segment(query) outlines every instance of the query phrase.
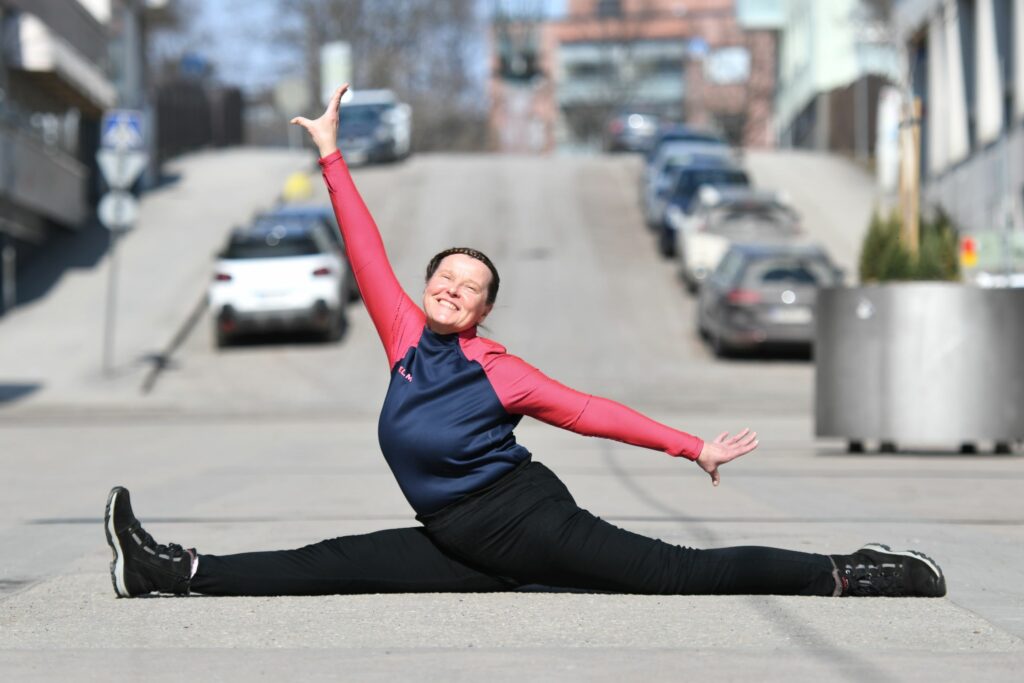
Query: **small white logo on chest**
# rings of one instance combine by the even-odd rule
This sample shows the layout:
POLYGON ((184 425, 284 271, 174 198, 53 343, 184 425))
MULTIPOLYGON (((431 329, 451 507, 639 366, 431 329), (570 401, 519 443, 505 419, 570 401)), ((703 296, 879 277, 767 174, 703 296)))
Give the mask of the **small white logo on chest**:
POLYGON ((413 382, 413 378, 411 374, 407 372, 404 366, 399 366, 398 372, 400 376, 401 376, 409 382, 413 382))

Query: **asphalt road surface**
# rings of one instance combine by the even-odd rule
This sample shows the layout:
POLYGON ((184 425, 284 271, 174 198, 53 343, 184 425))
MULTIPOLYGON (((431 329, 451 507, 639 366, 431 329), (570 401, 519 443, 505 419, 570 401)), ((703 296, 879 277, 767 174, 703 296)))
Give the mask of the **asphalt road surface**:
MULTIPOLYGON (((376 446, 376 416, 386 388, 387 364, 365 312, 356 304, 345 340, 328 345, 298 336, 268 336, 217 351, 208 314, 199 317, 145 395, 139 389, 150 369, 131 364, 108 383, 83 369, 60 369, 75 381, 44 383, 30 398, 0 402, 0 513, 0 670, 5 680, 182 680, 689 680, 1019 680, 1024 666, 1024 507, 1019 498, 1024 469, 1020 455, 967 457, 945 452, 849 456, 841 443, 813 439, 813 363, 802 358, 713 359, 694 333, 694 302, 681 288, 671 263, 660 260, 637 210, 635 160, 627 157, 563 158, 419 156, 404 164, 358 170, 357 181, 382 229, 397 274, 417 298, 428 257, 451 245, 476 246, 492 256, 503 277, 498 303, 483 332, 569 386, 622 401, 674 426, 705 437, 749 426, 762 434, 759 451, 725 468, 719 489, 691 463, 616 443, 580 437, 525 419, 518 439, 564 479, 582 506, 628 529, 696 547, 755 544, 844 553, 873 540, 923 549, 937 559, 948 573, 949 597, 937 600, 844 600, 780 597, 649 597, 557 593, 116 600, 110 584, 100 515, 110 485, 129 486, 137 513, 155 537, 214 553, 292 547, 334 536, 415 523, 376 446)), ((819 200, 843 185, 870 196, 870 181, 836 160, 781 155, 750 160, 755 174, 767 167, 775 184, 822 182, 819 200)), ((818 200, 805 224, 850 264, 866 219, 818 200)), ((58 289, 35 309, 0 321, 0 336, 24 338, 67 315, 73 300, 58 289)), ((190 209, 239 199, 209 188, 185 196, 190 209)), ((211 255, 178 250, 169 268, 201 269, 211 255)), ((17 380, 17 359, 6 354, 0 384, 17 380)), ((166 341, 179 332, 187 316, 167 314, 166 341)), ((228 155, 201 159, 202 168, 241 163, 228 155)), ((205 282, 176 286, 184 299, 196 299, 205 282)), ((43 363, 48 346, 41 338, 36 366, 60 366, 58 357, 43 363)), ((135 253, 162 233, 139 230, 135 253)), ((184 232, 215 229, 179 221, 184 232)), ((81 278, 104 276, 100 266, 81 278)))

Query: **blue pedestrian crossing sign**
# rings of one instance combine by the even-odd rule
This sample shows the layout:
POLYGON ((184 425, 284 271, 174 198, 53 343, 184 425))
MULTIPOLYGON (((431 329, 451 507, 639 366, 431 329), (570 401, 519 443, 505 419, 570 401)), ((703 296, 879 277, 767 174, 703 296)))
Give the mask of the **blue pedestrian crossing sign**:
POLYGON ((105 148, 123 151, 144 149, 145 145, 142 127, 143 112, 135 110, 119 109, 106 112, 101 120, 101 134, 100 145, 105 148))

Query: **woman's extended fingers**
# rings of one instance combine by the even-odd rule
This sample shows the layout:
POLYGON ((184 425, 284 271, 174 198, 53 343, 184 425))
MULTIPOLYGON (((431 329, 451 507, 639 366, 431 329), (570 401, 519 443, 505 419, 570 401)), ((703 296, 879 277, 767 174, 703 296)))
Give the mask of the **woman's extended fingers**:
POLYGON ((302 126, 308 131, 312 132, 313 128, 319 121, 328 120, 337 115, 341 99, 344 94, 349 88, 349 84, 346 83, 335 90, 330 99, 322 116, 315 121, 305 117, 297 116, 291 119, 290 123, 302 126))
POLYGON ((727 463, 754 450, 758 446, 757 433, 747 429, 743 429, 733 437, 727 432, 720 433, 712 442, 705 442, 704 447, 697 459, 697 464, 709 474, 714 486, 718 486, 720 482, 719 466, 727 463))
POLYGON ((342 97, 349 87, 349 83, 345 83, 335 90, 325 109, 325 115, 329 115, 337 112, 340 106, 340 102, 342 97))
POLYGON ((731 438, 729 432, 724 432, 720 434, 715 438, 714 443, 730 446, 742 443, 748 443, 756 439, 756 432, 751 432, 748 427, 744 429, 731 438))
POLYGON ((753 432, 748 429, 745 429, 736 435, 720 443, 723 448, 723 457, 721 461, 723 464, 748 453, 755 449, 759 443, 757 439, 757 433, 753 432))
POLYGON ((291 123, 300 126, 306 130, 319 152, 321 157, 325 157, 337 151, 337 133, 339 122, 339 114, 338 110, 342 96, 348 89, 348 84, 344 84, 335 90, 330 99, 323 114, 315 120, 311 120, 305 117, 298 116, 291 119, 291 123))
POLYGON ((740 434, 733 438, 732 444, 736 446, 745 447, 757 442, 757 433, 745 430, 740 434))

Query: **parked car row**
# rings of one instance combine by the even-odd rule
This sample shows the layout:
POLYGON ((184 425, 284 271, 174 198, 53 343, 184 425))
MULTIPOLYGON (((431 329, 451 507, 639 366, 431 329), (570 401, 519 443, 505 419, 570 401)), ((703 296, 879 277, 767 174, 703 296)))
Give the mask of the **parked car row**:
POLYGON ((641 203, 646 224, 655 232, 657 248, 662 256, 675 259, 681 280, 689 292, 697 296, 697 328, 717 355, 772 346, 811 346, 813 339, 817 288, 841 283, 842 275, 823 248, 805 240, 798 214, 779 193, 755 189, 738 153, 712 134, 675 125, 661 133, 648 150, 641 179, 641 203))
POLYGON ((329 343, 340 340, 348 327, 346 306, 360 296, 331 207, 311 204, 284 204, 274 210, 257 215, 247 226, 234 229, 217 259, 208 292, 208 301, 213 317, 215 343, 219 349, 247 333, 272 331, 314 331, 329 343))

